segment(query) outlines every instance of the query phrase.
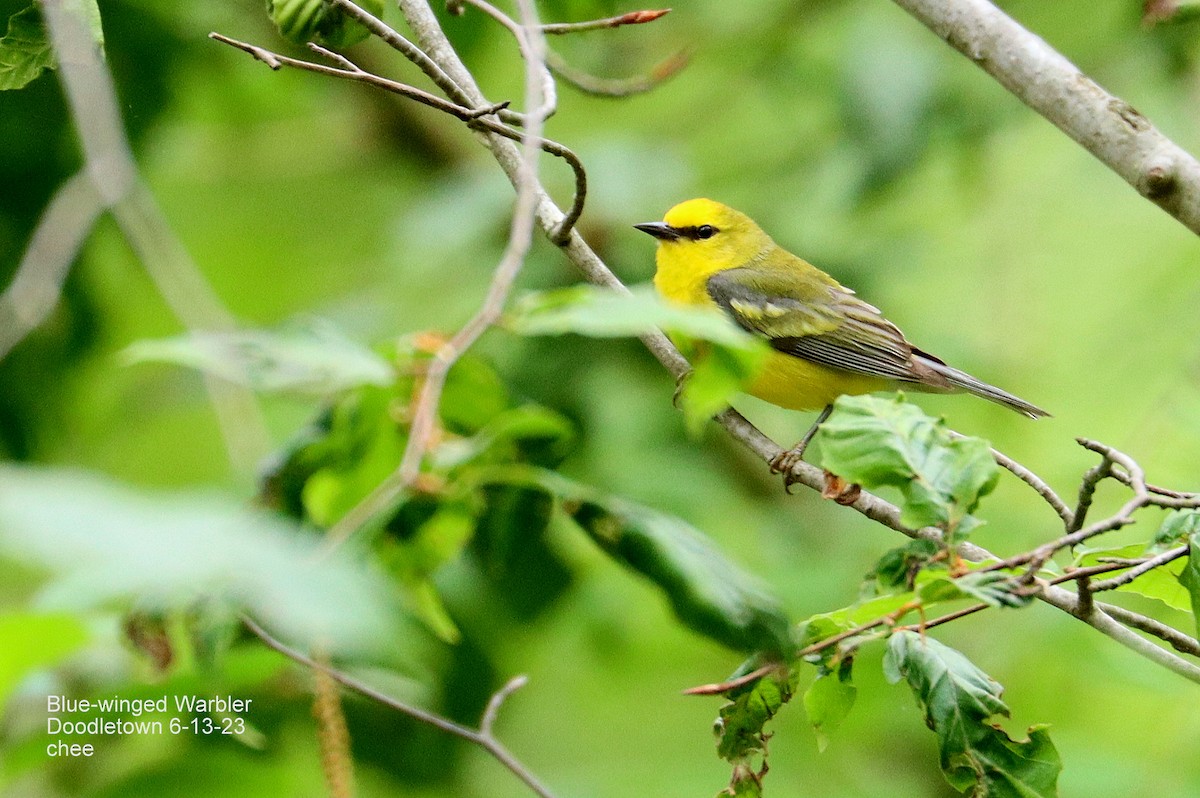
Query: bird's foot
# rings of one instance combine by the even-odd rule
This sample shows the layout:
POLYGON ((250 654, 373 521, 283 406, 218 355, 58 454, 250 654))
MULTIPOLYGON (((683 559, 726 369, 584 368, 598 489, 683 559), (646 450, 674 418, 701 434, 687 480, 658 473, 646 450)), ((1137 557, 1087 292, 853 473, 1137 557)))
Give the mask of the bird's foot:
POLYGON ((782 452, 770 461, 770 469, 772 474, 781 473, 784 478, 785 492, 790 493, 790 486, 802 480, 794 475, 794 467, 802 461, 806 450, 820 426, 829 416, 832 411, 832 405, 827 405, 800 441, 790 449, 782 452))
POLYGON ((830 499, 843 506, 852 505, 860 497, 862 488, 859 484, 849 483, 841 477, 827 470, 824 470, 825 484, 821 494, 823 498, 830 499))
POLYGON ((804 440, 792 448, 781 452, 770 461, 770 473, 775 474, 782 474, 786 493, 791 493, 790 487, 801 480, 794 472, 794 467, 803 460, 804 452, 808 441, 804 440))

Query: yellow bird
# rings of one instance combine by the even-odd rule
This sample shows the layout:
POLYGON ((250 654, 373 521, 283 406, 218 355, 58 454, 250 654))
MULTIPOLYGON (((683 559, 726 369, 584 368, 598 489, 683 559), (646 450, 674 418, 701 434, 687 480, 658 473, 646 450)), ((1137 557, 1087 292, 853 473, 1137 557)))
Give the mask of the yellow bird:
POLYGON ((658 240, 654 286, 665 299, 681 304, 720 307, 743 329, 766 338, 774 350, 748 392, 783 408, 823 412, 802 440, 773 463, 774 470, 786 470, 800 458, 819 425, 828 417, 837 396, 901 388, 938 393, 965 391, 1034 418, 1049 415, 1046 411, 968 374, 913 346, 892 322, 829 275, 779 246, 749 216, 717 202, 704 198, 688 200, 670 209, 662 221, 633 225, 658 240))

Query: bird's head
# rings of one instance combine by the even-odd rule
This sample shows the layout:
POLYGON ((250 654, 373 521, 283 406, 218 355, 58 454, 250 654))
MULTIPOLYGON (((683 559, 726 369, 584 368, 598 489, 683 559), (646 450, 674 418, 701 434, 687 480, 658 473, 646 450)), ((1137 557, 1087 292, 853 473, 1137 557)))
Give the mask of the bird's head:
POLYGON ((683 202, 668 210, 663 221, 638 224, 634 227, 658 239, 661 247, 679 250, 677 254, 709 273, 743 265, 773 245, 772 239, 751 219, 737 210, 709 199, 699 198, 683 202))

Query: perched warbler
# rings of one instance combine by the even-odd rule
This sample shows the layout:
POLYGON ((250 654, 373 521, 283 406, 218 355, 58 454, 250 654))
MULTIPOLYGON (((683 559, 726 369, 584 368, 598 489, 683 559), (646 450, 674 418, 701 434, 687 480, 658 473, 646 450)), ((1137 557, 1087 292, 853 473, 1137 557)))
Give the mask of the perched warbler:
POLYGON ((747 392, 786 409, 823 411, 801 442, 774 462, 774 470, 787 470, 798 460, 838 396, 899 388, 938 393, 965 391, 1034 418, 1049 415, 1046 411, 968 374, 913 346, 892 322, 829 275, 779 246, 747 215, 710 199, 690 199, 670 209, 662 221, 633 225, 658 240, 654 286, 665 299, 681 304, 721 307, 741 328, 767 339, 774 351, 747 392))

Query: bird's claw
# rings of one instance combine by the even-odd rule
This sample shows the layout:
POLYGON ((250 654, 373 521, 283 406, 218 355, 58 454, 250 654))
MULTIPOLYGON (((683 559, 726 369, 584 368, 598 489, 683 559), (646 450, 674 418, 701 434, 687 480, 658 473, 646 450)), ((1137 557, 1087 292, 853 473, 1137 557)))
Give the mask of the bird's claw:
POLYGON ((790 487, 803 480, 795 473, 795 466, 803 461, 803 457, 807 441, 803 441, 791 449, 780 452, 770 461, 770 473, 775 474, 782 474, 786 494, 791 494, 790 487))

